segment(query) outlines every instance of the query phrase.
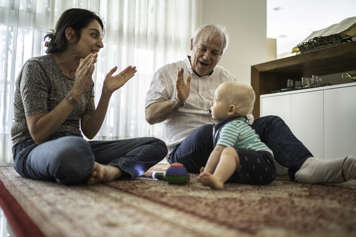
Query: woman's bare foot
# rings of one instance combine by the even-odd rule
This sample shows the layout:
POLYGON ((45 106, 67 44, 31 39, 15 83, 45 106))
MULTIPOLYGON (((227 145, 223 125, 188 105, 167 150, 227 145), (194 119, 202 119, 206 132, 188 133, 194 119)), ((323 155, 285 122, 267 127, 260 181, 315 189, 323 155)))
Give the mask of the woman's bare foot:
POLYGON ((224 188, 224 183, 222 182, 215 176, 210 173, 206 172, 202 172, 198 177, 198 181, 204 185, 204 186, 208 186, 214 189, 219 189, 219 190, 224 188))
POLYGON ((88 181, 88 184, 92 184, 108 182, 118 179, 122 174, 121 170, 119 168, 109 165, 103 165, 96 162, 94 164, 93 170, 90 177, 88 181))

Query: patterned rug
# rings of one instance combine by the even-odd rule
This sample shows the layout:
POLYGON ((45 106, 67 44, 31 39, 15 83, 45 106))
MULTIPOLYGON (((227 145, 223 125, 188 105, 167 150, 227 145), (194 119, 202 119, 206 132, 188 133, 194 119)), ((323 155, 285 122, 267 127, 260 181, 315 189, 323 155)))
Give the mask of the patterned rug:
MULTIPOLYGON (((163 236, 176 237, 189 236, 217 236, 221 237, 238 236, 246 237, 257 236, 286 236, 290 237, 299 236, 321 237, 336 236, 356 236, 356 180, 338 185, 309 185, 290 182, 287 177, 279 178, 268 186, 258 186, 227 184, 223 191, 215 191, 203 186, 197 182, 195 175, 191 175, 190 183, 186 185, 169 185, 166 181, 152 180, 149 172, 143 177, 137 180, 122 180, 100 185, 67 187, 53 183, 29 180, 21 178, 12 167, 0 167, 0 203, 16 236, 48 236, 52 237, 59 236, 150 236, 158 237, 163 236)), ((166 165, 158 165, 153 168, 159 170, 166 169, 166 165)))

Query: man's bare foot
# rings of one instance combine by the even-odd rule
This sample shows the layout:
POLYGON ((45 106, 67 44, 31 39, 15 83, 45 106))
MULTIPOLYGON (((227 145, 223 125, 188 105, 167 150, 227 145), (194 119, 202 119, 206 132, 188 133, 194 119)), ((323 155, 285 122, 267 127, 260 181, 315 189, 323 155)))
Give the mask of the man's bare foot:
POLYGON ((198 177, 198 181, 204 185, 204 186, 208 186, 214 189, 219 189, 219 190, 224 188, 224 183, 222 182, 215 176, 210 173, 206 172, 202 172, 198 177))
POLYGON ((92 184, 108 182, 118 179, 122 174, 121 170, 119 168, 109 165, 103 165, 96 162, 95 161, 94 166, 91 175, 88 181, 88 184, 92 184))

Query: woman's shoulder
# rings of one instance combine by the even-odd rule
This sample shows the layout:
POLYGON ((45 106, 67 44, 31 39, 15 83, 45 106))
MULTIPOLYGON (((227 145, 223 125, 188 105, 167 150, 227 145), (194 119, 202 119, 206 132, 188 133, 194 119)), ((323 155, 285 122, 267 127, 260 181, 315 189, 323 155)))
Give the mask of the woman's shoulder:
POLYGON ((34 72, 35 71, 41 71, 47 73, 53 71, 54 64, 53 61, 52 57, 49 55, 45 55, 41 56, 33 57, 27 60, 24 65, 23 70, 26 71, 34 72))
POLYGON ((32 80, 35 78, 44 78, 43 76, 51 75, 53 71, 53 60, 51 56, 49 55, 43 55, 45 56, 40 56, 29 58, 24 64, 21 71, 19 78, 23 78, 24 77, 32 80))
POLYGON ((38 64, 42 65, 47 64, 52 64, 53 60, 52 62, 52 56, 50 55, 42 55, 44 56, 39 56, 33 57, 27 60, 26 63, 29 64, 38 64))

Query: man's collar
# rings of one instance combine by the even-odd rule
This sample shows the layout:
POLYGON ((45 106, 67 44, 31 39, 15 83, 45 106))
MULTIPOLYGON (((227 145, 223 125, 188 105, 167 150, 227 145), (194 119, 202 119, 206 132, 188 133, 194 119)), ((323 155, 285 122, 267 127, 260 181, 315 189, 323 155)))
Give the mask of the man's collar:
POLYGON ((184 62, 186 66, 186 67, 191 75, 192 74, 194 73, 195 74, 192 68, 190 60, 190 56, 187 56, 184 60, 184 62))
POLYGON ((190 74, 195 74, 197 77, 202 78, 208 77, 212 75, 214 73, 214 69, 209 75, 201 76, 199 76, 193 69, 191 65, 191 56, 188 55, 185 59, 184 61, 186 65, 186 66, 188 69, 190 74))

